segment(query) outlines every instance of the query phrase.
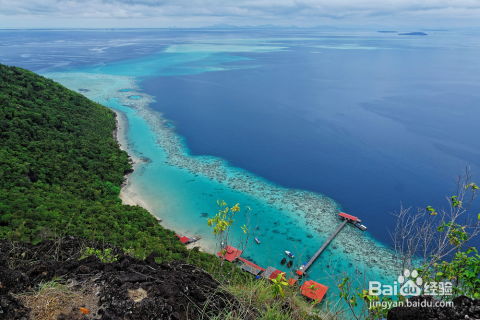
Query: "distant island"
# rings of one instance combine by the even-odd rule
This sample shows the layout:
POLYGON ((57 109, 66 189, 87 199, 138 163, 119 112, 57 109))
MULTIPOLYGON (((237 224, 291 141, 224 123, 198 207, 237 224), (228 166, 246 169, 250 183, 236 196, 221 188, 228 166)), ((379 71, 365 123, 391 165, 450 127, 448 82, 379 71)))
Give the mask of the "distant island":
POLYGON ((397 31, 391 30, 379 30, 376 32, 381 33, 397 33, 397 31))
POLYGON ((407 33, 399 33, 399 35, 414 36, 426 36, 429 34, 422 32, 409 32, 407 33))

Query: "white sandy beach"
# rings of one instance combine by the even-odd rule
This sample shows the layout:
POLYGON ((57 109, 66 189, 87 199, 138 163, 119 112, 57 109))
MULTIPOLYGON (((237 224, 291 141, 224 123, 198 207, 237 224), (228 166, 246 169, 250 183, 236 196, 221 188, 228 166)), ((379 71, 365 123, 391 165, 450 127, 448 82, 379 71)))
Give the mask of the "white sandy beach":
MULTIPOLYGON (((157 219, 159 218, 153 214, 154 211, 152 206, 142 197, 141 192, 131 181, 130 174, 126 176, 126 180, 122 186, 119 196, 123 204, 142 207, 149 211, 157 219)), ((128 153, 133 165, 133 170, 137 170, 144 162, 141 158, 137 157, 128 150, 127 132, 128 124, 127 119, 124 114, 116 110, 110 109, 116 113, 116 125, 117 125, 115 133, 116 137, 121 149, 128 153)), ((199 239, 199 240, 186 246, 189 250, 198 247, 200 251, 214 254, 216 250, 215 246, 203 239, 199 239)), ((186 235, 190 237, 194 235, 186 235)))
MULTIPOLYGON (((123 203, 129 205, 137 205, 143 207, 151 212, 150 208, 146 202, 142 199, 138 190, 136 190, 134 185, 130 182, 129 175, 127 175, 126 180, 122 186, 119 196, 123 203)), ((126 134, 127 128, 128 126, 126 116, 119 111, 113 110, 116 115, 116 138, 119 144, 121 149, 128 152, 128 144, 126 134)), ((128 154, 132 162, 134 171, 142 162, 142 160, 131 153, 128 154)))
MULTIPOLYGON (((117 110, 117 138, 121 148, 130 154, 134 163, 134 173, 125 180, 120 196, 124 204, 138 205, 148 210, 153 216, 163 218, 161 225, 168 229, 174 230, 179 234, 191 237, 201 235, 203 240, 187 247, 200 247, 203 251, 215 253, 219 247, 203 220, 201 229, 196 224, 209 204, 205 203, 200 210, 197 206, 181 205, 177 198, 177 194, 181 195, 183 190, 174 188, 191 187, 192 178, 199 176, 214 181, 215 187, 217 182, 233 191, 241 198, 245 195, 261 200, 256 206, 262 207, 266 205, 269 209, 278 208, 292 213, 289 217, 309 226, 311 233, 328 234, 337 222, 336 213, 338 209, 334 201, 321 195, 305 191, 281 188, 245 171, 230 166, 221 159, 206 157, 190 156, 183 141, 165 121, 160 114, 149 109, 149 105, 154 99, 144 93, 137 92, 144 97, 136 101, 129 98, 137 89, 134 78, 101 74, 61 73, 50 76, 74 89, 87 88, 87 97, 107 106, 112 101, 111 109, 117 110), (149 137, 153 148, 160 148, 165 157, 157 158, 153 155, 153 166, 139 155, 150 154, 149 152, 134 152, 129 127, 130 116, 134 119, 141 118, 156 137, 149 137), (162 177, 143 185, 143 180, 148 178, 142 173, 160 165, 165 161, 165 167, 175 167, 175 173, 181 170, 180 175, 169 177, 174 182, 172 187, 162 186, 167 190, 159 190, 163 187, 158 183, 162 177), (132 113, 122 113, 123 107, 128 108, 132 113), (179 218, 183 218, 182 224, 177 222, 177 212, 179 218), (181 184, 183 178, 189 178, 181 184), (121 90, 128 87, 128 91, 121 90)), ((391 264, 396 262, 390 251, 369 238, 354 232, 339 234, 337 238, 338 248, 332 247, 336 257, 350 256, 348 260, 360 263, 375 252, 374 261, 369 260, 365 262, 369 269, 378 269, 378 273, 388 277, 391 264)), ((282 242, 286 246, 297 248, 296 252, 304 250, 303 245, 290 242, 285 244, 282 236, 276 236, 272 233, 276 240, 270 243, 270 252, 278 251, 277 244, 282 242)), ((208 182, 200 186, 209 188, 207 196, 213 197, 217 192, 208 182)), ((342 259, 334 259, 343 270, 347 262, 342 259)), ((192 189, 196 197, 204 191, 192 189)), ((199 201, 209 201, 212 199, 199 197, 199 201)), ((276 214, 283 215, 280 211, 275 210, 276 214)), ((133 137, 136 131, 131 131, 133 137)))

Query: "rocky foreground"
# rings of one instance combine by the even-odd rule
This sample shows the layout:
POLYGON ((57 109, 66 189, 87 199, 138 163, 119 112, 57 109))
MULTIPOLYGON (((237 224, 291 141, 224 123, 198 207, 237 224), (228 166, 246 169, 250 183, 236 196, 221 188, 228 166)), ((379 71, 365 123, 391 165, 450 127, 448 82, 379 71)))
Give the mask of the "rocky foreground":
MULTIPOLYGON (((255 318, 255 311, 245 309, 235 297, 220 288, 219 283, 204 271, 194 266, 180 262, 157 264, 153 255, 144 260, 135 259, 118 249, 107 245, 89 242, 83 239, 69 237, 56 241, 46 241, 36 245, 0 241, 0 320, 92 320, 96 319, 109 320, 181 320, 208 319, 215 317, 222 319, 222 315, 230 312, 238 315, 247 320, 255 318), (108 256, 101 256, 103 263, 97 255, 85 255, 86 248, 99 249, 103 252, 108 249, 108 256)), ((388 320, 429 320, 480 319, 480 300, 473 300, 466 297, 458 297, 453 300, 455 308, 393 308, 388 315, 388 320)), ((412 299, 421 301, 432 297, 418 297, 412 299)))
POLYGON ((239 304, 233 296, 219 288, 219 283, 207 273, 197 267, 179 262, 157 264, 152 255, 143 261, 130 257, 117 249, 111 248, 115 261, 109 263, 103 262, 96 256, 91 256, 81 259, 86 246, 85 241, 74 238, 67 238, 57 241, 47 241, 35 246, 4 241, 0 241, 0 319, 60 319, 90 319, 170 319, 174 320, 193 319, 205 319, 238 308, 239 304))
MULTIPOLYGON (((416 308, 412 307, 397 307, 393 308, 389 311, 387 320, 461 320, 465 319, 476 320, 480 319, 480 299, 471 299, 464 296, 453 298, 454 307, 420 307, 416 308)), ((433 298, 430 296, 425 297, 414 297, 409 300, 415 302, 419 305, 423 302, 434 302, 433 298)))

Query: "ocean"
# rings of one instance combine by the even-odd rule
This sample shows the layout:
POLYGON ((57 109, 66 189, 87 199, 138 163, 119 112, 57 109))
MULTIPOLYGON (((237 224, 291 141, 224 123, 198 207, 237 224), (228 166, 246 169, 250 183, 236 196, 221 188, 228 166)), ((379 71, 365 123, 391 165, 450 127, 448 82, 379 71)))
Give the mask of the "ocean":
POLYGON ((130 185, 165 226, 187 235, 199 235, 213 248, 219 245, 206 221, 216 213, 218 199, 233 205, 238 202, 244 210, 236 217, 232 232, 232 244, 243 247, 247 243, 244 255, 260 265, 287 269, 279 263, 287 249, 296 254, 294 267, 306 262, 339 223, 337 213, 342 210, 361 218, 369 229, 366 234, 351 226, 344 229, 310 270, 309 277, 330 286, 335 291, 336 281, 345 274, 359 281, 394 279, 396 272, 389 231, 394 223, 393 212, 403 207, 447 206, 446 196, 455 191, 455 178, 469 166, 474 174, 480 172, 480 142, 476 131, 480 113, 480 51, 479 32, 470 30, 426 31, 428 36, 408 36, 371 30, 271 29, 154 29, 142 30, 0 30, 0 63, 21 66, 45 75, 123 114, 127 120, 126 150, 142 160, 130 178, 130 185), (250 229, 248 239, 239 226, 244 224, 250 229), (262 240, 260 246, 252 242, 253 236, 262 240))

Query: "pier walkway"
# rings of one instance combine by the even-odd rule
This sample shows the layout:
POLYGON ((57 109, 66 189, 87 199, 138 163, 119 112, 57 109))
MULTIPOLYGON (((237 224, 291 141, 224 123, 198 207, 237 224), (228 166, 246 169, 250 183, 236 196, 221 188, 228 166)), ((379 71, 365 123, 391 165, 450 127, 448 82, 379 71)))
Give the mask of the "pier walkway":
MULTIPOLYGON (((217 256, 230 262, 240 262, 241 269, 254 275, 258 278, 262 277, 269 280, 275 280, 279 275, 283 275, 284 280, 288 281, 290 285, 295 285, 328 246, 344 227, 348 223, 350 223, 364 232, 367 228, 361 224, 361 220, 357 217, 348 214, 340 211, 339 218, 342 220, 336 229, 322 245, 305 265, 302 265, 290 279, 286 279, 286 272, 282 272, 282 271, 270 266, 265 269, 242 257, 242 250, 226 245, 221 251, 217 253, 217 256)), ((323 298, 327 291, 328 287, 319 283, 309 280, 304 283, 300 288, 301 290, 301 294, 310 299, 320 302, 323 298)), ((178 236, 181 242, 190 238, 178 236)))
POLYGON ((344 227, 349 221, 348 220, 344 220, 330 236, 314 255, 301 270, 302 272, 306 272, 307 270, 315 261, 327 247, 330 243, 344 227))

